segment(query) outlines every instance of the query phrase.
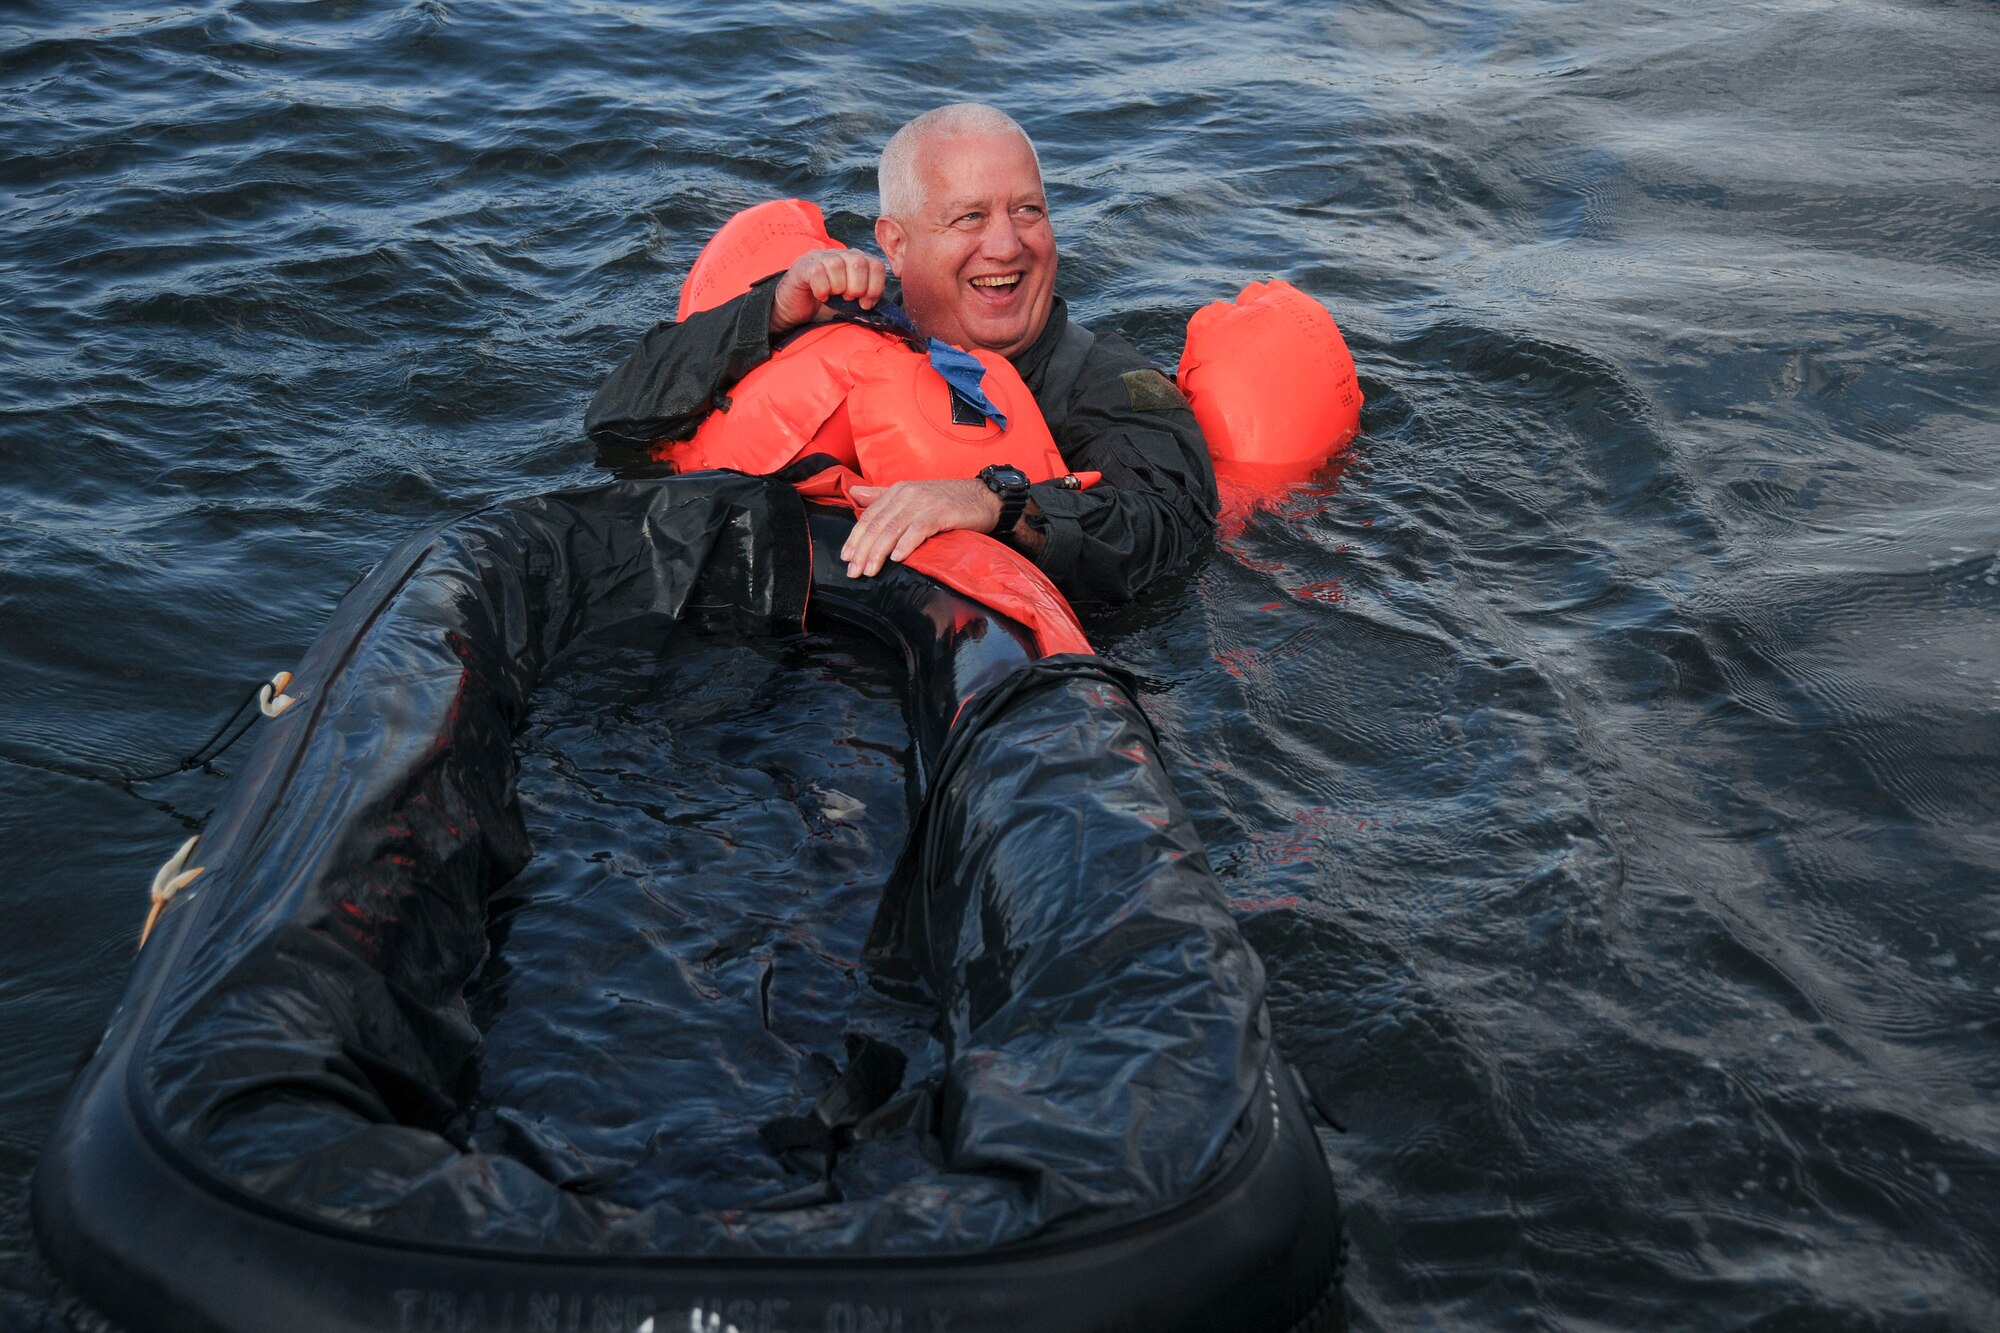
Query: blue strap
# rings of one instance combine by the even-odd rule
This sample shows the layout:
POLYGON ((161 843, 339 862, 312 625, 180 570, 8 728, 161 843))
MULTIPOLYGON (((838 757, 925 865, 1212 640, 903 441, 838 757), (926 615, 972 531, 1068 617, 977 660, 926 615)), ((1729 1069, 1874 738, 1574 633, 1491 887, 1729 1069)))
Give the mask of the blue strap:
POLYGON ((1003 430, 1008 428, 1007 419, 987 397, 982 386, 986 368, 972 355, 932 337, 929 341, 929 357, 932 365, 945 380, 953 393, 1003 430))

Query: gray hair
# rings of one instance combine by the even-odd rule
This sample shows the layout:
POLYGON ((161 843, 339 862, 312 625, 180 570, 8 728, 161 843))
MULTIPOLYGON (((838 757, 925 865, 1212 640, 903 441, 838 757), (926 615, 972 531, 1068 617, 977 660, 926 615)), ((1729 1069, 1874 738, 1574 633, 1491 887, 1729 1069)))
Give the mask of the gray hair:
POLYGON ((1020 137, 1028 146, 1039 174, 1039 159, 1031 139, 1010 116, 989 104, 967 102, 944 105, 919 115, 902 126, 884 147, 878 170, 879 208, 883 215, 899 219, 911 217, 923 206, 923 186, 916 169, 918 151, 924 139, 1012 134, 1020 137))

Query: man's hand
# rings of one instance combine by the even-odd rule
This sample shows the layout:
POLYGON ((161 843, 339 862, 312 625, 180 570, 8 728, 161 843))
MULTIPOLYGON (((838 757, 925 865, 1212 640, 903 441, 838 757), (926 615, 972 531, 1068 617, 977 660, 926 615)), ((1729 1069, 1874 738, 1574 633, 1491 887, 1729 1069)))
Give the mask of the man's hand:
POLYGON ((847 492, 860 508, 860 516, 841 552, 849 578, 878 574, 886 561, 903 562, 922 542, 938 532, 963 529, 988 534, 1001 514, 1001 498, 978 479, 899 482, 887 487, 856 485, 847 492))
POLYGON ((770 320, 770 331, 775 337, 801 325, 830 318, 825 304, 831 297, 842 296, 856 300, 864 308, 872 308, 881 298, 888 274, 882 261, 852 249, 830 249, 811 251, 797 259, 777 283, 770 320))

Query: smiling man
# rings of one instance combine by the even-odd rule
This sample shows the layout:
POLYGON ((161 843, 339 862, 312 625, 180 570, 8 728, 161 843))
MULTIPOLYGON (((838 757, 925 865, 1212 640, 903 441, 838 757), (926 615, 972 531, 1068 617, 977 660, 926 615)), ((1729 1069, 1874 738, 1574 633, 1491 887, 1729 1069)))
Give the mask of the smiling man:
POLYGON ((1057 254, 1037 157, 1025 134, 1002 112, 975 104, 961 104, 928 113, 901 129, 884 150, 879 173, 882 214, 875 226, 876 239, 902 281, 905 308, 926 333, 965 348, 980 347, 1015 359, 1027 350, 1046 327, 1053 308, 1057 254))
MULTIPOLYGON (((1171 383, 1124 339, 1094 335, 1071 321, 1056 289, 1057 247, 1034 147, 1016 123, 993 107, 966 103, 937 108, 904 125, 883 150, 876 239, 900 283, 905 310, 923 336, 1006 356, 1031 390, 1070 469, 1102 473, 1103 483, 1084 491, 1058 480, 1020 487, 974 478, 854 487, 860 518, 842 554, 854 574, 874 574, 937 532, 959 528, 992 533, 1026 553, 1072 598, 1124 602, 1187 561, 1213 528, 1216 499, 1211 465, 1195 419, 1171 383), (1018 517, 1000 529, 1009 507, 1018 517)), ((841 296, 871 307, 891 292, 883 262, 855 250, 819 250, 735 300, 680 324, 657 325, 600 389, 586 416, 586 428, 600 443, 641 446, 690 436, 730 386, 770 356, 772 341, 826 314, 826 302, 841 296)))

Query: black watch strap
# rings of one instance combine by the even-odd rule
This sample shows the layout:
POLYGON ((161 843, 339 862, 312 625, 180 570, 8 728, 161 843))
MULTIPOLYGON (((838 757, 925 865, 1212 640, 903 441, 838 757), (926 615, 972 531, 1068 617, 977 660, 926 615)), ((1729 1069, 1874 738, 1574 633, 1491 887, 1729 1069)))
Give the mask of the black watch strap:
POLYGON ((1001 498, 1001 512, 990 534, 1004 539, 1012 533, 1025 509, 1029 496, 1029 479, 1021 470, 1010 465, 999 464, 986 466, 978 475, 979 479, 1001 498))

